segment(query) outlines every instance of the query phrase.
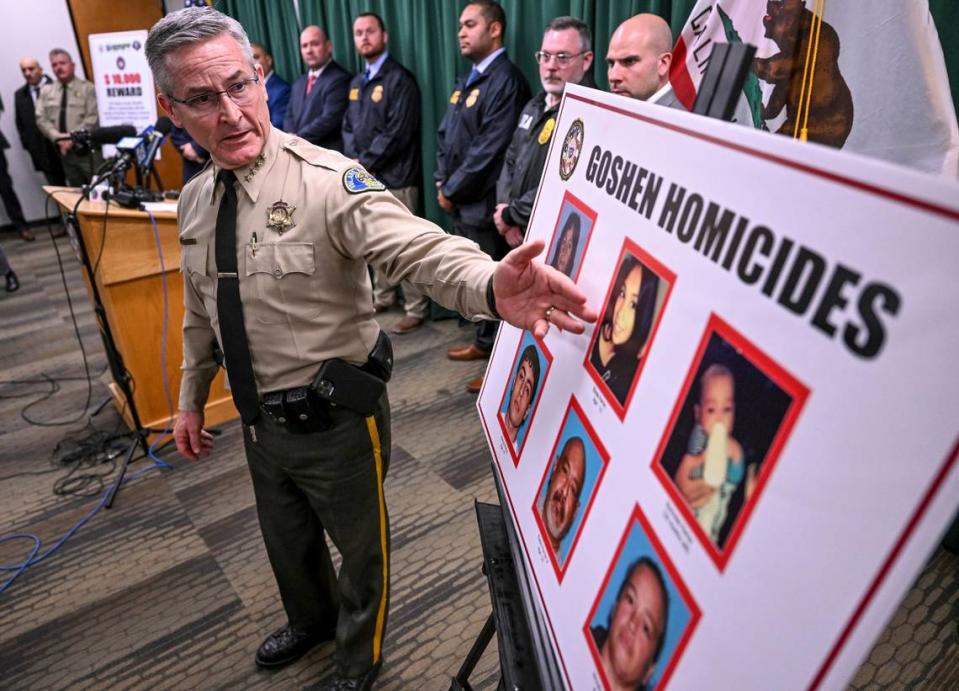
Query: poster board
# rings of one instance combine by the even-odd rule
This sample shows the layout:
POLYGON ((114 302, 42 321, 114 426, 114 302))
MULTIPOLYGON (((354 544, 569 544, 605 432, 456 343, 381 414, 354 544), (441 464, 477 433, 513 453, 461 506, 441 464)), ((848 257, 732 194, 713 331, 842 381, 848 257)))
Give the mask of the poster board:
POLYGON ((959 400, 951 391, 959 376, 959 314, 954 303, 959 291, 959 185, 855 156, 580 87, 567 88, 527 237, 546 240, 545 258, 576 279, 601 319, 579 336, 551 329, 542 341, 504 323, 477 403, 531 585, 533 603, 555 653, 565 686, 575 689, 606 689, 611 675, 652 688, 769 688, 839 688, 849 681, 952 518, 959 502, 959 400), (577 235, 574 249, 559 259, 562 235, 577 235), (578 234, 565 226, 573 212, 579 215, 578 234))
MULTIPOLYGON (((144 49, 148 32, 144 30, 93 34, 89 35, 89 43, 93 74, 96 92, 100 126, 132 125, 139 133, 157 121, 157 108, 153 77, 146 58, 144 49)), ((105 146, 102 153, 107 157, 112 156, 115 150, 114 146, 105 146)), ((161 158, 158 150, 155 158, 161 158)))

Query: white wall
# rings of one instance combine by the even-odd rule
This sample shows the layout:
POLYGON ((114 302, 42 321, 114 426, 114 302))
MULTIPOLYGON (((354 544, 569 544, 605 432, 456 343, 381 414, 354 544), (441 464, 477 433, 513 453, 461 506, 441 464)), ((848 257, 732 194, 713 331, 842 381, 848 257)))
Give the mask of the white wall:
MULTIPOLYGON (((14 186, 28 220, 44 218, 44 196, 40 186, 47 183, 40 173, 34 171, 30 157, 21 145, 14 118, 14 91, 25 83, 18 64, 21 57, 32 56, 37 58, 46 73, 52 75, 49 65, 48 51, 56 47, 68 50, 76 63, 78 76, 85 76, 67 5, 64 0, 0 0, 0 93, 5 108, 0 118, 0 127, 12 146, 5 153, 14 186)), ((10 222, 0 203, 0 226, 10 222)), ((51 215, 56 215, 55 203, 48 206, 51 215)))

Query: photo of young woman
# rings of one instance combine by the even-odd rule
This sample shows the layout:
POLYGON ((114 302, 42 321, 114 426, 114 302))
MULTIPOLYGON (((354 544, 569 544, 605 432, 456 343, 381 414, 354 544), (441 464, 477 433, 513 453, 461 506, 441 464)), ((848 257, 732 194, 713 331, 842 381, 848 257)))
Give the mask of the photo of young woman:
POLYGON ((628 241, 620 257, 614 280, 610 287, 593 339, 587 360, 588 369, 619 415, 623 417, 643 361, 646 356, 664 307, 674 277, 663 268, 658 267, 650 257, 644 257, 640 249, 628 241))
POLYGON ((546 257, 546 262, 576 282, 582 266, 593 228, 596 222, 596 213, 568 191, 565 193, 546 257))
POLYGON ((567 276, 572 276, 573 265, 576 252, 579 245, 581 226, 580 216, 575 213, 570 213, 560 235, 559 242, 549 264, 567 276))

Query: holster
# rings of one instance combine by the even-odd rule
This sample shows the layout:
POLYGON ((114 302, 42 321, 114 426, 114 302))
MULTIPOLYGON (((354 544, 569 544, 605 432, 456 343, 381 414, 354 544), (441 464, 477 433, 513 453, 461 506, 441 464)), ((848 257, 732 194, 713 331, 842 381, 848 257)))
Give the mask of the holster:
POLYGON ((260 407, 264 414, 293 434, 305 434, 325 431, 332 425, 330 409, 338 406, 365 416, 373 414, 392 372, 393 354, 391 342, 385 332, 381 331, 365 365, 357 367, 337 358, 324 362, 311 384, 282 391, 268 393, 262 396, 260 407))

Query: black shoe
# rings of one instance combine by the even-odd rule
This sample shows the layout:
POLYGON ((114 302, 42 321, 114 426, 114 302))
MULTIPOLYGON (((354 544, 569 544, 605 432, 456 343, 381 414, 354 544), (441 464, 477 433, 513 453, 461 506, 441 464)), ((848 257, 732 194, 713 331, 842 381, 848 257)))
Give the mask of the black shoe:
POLYGON ((321 680, 318 685, 312 691, 368 691, 373 688, 373 683, 377 677, 382 663, 378 663, 373 667, 363 674, 355 677, 350 677, 344 676, 337 672, 321 680))
POLYGON ((266 669, 278 669, 295 661, 321 642, 333 640, 335 636, 335 629, 298 629, 288 625, 268 635, 256 652, 255 661, 258 667, 266 669))
POLYGON ((6 292, 13 292, 19 289, 20 285, 17 277, 15 273, 11 270, 6 273, 6 292))

